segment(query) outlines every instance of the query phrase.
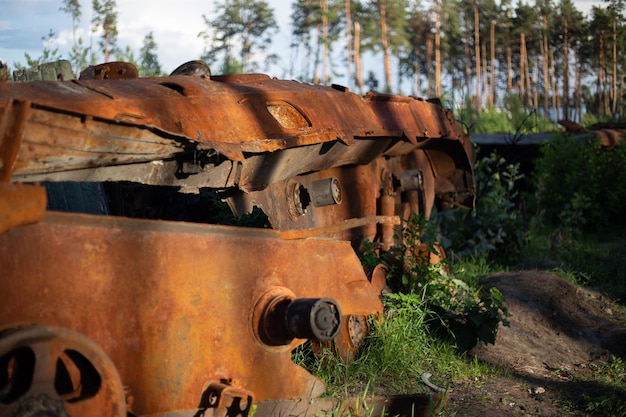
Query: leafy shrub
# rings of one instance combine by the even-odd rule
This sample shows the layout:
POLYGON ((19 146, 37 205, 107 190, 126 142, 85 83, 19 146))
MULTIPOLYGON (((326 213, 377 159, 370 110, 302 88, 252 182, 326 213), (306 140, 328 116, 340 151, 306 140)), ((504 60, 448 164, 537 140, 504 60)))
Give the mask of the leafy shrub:
POLYGON ((542 220, 568 234, 601 229, 611 225, 624 223, 623 209, 626 202, 626 143, 621 143, 612 148, 604 148, 597 139, 581 140, 566 136, 558 136, 541 147, 542 155, 536 162, 534 179, 536 190, 537 203, 541 210, 538 214, 542 220))
POLYGON ((507 95, 503 100, 502 106, 497 107, 493 106, 489 106, 478 112, 473 109, 471 99, 466 100, 464 107, 457 112, 457 117, 470 127, 473 133, 510 133, 514 132, 517 134, 535 132, 542 132, 553 131, 557 126, 546 118, 539 115, 535 109, 524 108, 520 100, 518 95, 507 95))
POLYGON ((478 160, 475 165, 476 197, 476 204, 473 210, 465 210, 459 209, 442 212, 436 214, 435 220, 440 226, 441 237, 440 242, 450 257, 461 257, 487 255, 496 259, 501 259, 517 254, 524 244, 523 219, 515 203, 518 196, 516 185, 524 177, 519 171, 519 164, 507 164, 505 160, 494 152, 489 156, 478 160))
MULTIPOLYGON (((502 294, 495 288, 488 290, 471 286, 449 273, 445 259, 433 263, 433 255, 438 258, 441 254, 435 242, 436 234, 435 225, 421 216, 414 214, 405 224, 401 231, 402 246, 392 249, 379 260, 389 268, 388 281, 391 287, 401 294, 417 295, 427 310, 427 325, 436 333, 446 338, 451 337, 459 350, 465 353, 480 342, 493 344, 500 323, 508 325, 506 318, 508 314, 502 294)), ((371 262, 374 260, 372 253, 361 256, 371 262)), ((397 300, 404 299, 396 295, 391 299, 397 300)))

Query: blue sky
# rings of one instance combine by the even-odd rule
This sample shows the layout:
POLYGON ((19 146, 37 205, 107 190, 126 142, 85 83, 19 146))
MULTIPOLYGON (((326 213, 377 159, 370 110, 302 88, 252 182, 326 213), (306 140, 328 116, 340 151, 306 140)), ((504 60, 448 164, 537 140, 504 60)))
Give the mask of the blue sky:
MULTIPOLYGON (((203 49, 202 40, 196 35, 205 29, 202 15, 212 16, 211 0, 117 0, 118 20, 118 46, 123 48, 128 44, 137 57, 145 36, 152 31, 157 45, 157 53, 164 71, 170 72, 184 62, 199 58, 203 49)), ((25 65, 24 51, 34 58, 40 57, 44 46, 41 37, 47 37, 50 28, 56 32, 55 45, 63 55, 70 50, 73 43, 72 22, 69 15, 59 10, 63 4, 62 0, 0 0, 0 60, 6 63, 13 68, 15 61, 25 65)), ((288 48, 290 7, 282 7, 274 5, 284 3, 279 0, 270 1, 274 8, 277 20, 285 29, 275 41, 274 52, 288 48)), ((82 14, 78 34, 88 44, 93 36, 90 31, 91 12, 91 0, 80 0, 82 14)), ((93 38, 93 44, 97 45, 98 39, 93 38)))
MULTIPOLYGON (((212 0, 117 0, 118 20, 118 45, 122 47, 130 45, 137 57, 145 35, 152 31, 157 45, 157 54, 164 71, 169 73, 179 65, 187 61, 199 58, 203 48, 202 41, 196 35, 205 28, 202 15, 212 16, 212 0)), ((66 51, 70 50, 73 42, 72 23, 69 15, 59 10, 63 3, 62 0, 0 0, 0 60, 6 63, 13 68, 15 61, 25 65, 24 51, 35 58, 39 57, 43 49, 42 37, 46 37, 50 29, 56 32, 55 45, 64 56, 66 51)), ((282 32, 273 40, 273 52, 282 56, 283 61, 279 67, 275 67, 270 75, 282 78, 290 76, 286 72, 289 51, 291 1, 281 0, 269 0, 275 11, 276 18, 282 32)), ((89 29, 91 18, 91 0, 81 0, 82 14, 78 35, 88 44, 92 35, 89 29)), ((583 12, 588 11, 592 4, 602 4, 598 1, 584 0, 575 0, 576 7, 583 12)), ((92 41, 96 45, 97 39, 92 41)))

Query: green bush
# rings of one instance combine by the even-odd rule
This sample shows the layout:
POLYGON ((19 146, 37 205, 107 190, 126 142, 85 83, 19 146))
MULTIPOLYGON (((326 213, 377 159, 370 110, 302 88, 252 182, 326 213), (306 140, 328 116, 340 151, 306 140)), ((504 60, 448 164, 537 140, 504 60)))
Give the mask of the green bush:
MULTIPOLYGON (((400 230, 402 246, 394 248, 377 260, 389 267, 388 284, 399 294, 418 296, 427 312, 427 326, 435 333, 444 338, 450 338, 460 352, 467 352, 478 343, 494 343, 499 324, 509 325, 507 319, 508 314, 502 294, 495 288, 487 290, 468 284, 449 273, 445 259, 433 264, 431 255, 440 255, 436 243, 435 224, 421 216, 414 214, 400 230)), ((363 254, 361 259, 373 264, 376 258, 373 252, 363 254)), ((396 300, 404 300, 402 295, 390 296, 396 300)))
POLYGON ((509 95, 504 98, 501 106, 497 107, 493 106, 488 106, 478 113, 473 109, 471 99, 467 100, 462 108, 457 111, 457 118, 470 128, 473 133, 510 133, 515 134, 545 132, 554 131, 557 127, 554 123, 539 115, 535 109, 525 109, 517 95, 509 95))
POLYGON ((541 208, 538 214, 544 222, 568 234, 586 231, 594 231, 618 224, 624 224, 624 209, 626 202, 626 142, 621 143, 612 148, 603 147, 596 138, 583 140, 567 136, 558 136, 541 147, 542 156, 536 161, 534 181, 536 190, 537 206, 541 208))
POLYGON ((519 171, 519 164, 507 164, 504 158, 494 152, 489 156, 478 160, 475 165, 476 199, 476 204, 473 210, 458 209, 437 213, 434 219, 440 226, 440 242, 450 258, 487 255, 496 260, 501 260, 516 255, 522 247, 524 242, 523 219, 516 204, 518 194, 516 186, 523 176, 519 171))

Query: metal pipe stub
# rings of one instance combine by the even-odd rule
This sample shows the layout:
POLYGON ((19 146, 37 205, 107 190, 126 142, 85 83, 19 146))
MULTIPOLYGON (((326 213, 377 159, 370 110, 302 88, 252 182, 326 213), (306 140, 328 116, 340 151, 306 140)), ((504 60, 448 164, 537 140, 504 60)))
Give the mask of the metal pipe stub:
POLYGON ((291 291, 283 288, 274 288, 262 295, 256 304, 253 316, 253 323, 255 334, 262 344, 275 347, 287 345, 295 338, 325 341, 332 340, 339 332, 342 320, 339 304, 331 298, 296 298, 291 291))
POLYGON ((288 332, 296 338, 301 338, 313 340, 326 341, 332 340, 338 334, 341 324, 341 314, 339 306, 335 300, 328 298, 299 298, 292 301, 287 307, 285 317, 288 332))

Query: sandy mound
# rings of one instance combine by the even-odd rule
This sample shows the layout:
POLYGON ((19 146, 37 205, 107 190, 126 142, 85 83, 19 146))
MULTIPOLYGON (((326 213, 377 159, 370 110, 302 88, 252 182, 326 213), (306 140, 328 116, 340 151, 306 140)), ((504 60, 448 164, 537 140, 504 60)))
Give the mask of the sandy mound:
MULTIPOLYGON (((523 271, 487 277, 482 283, 485 287, 495 286, 504 294, 510 313, 510 327, 500 327, 495 345, 480 346, 472 351, 479 359, 504 367, 509 372, 474 383, 465 381, 453 385, 444 415, 459 417, 506 417, 531 416, 554 417, 591 417, 599 414, 569 408, 567 404, 576 403, 587 394, 591 398, 602 398, 610 388, 594 379, 594 368, 610 361, 612 355, 626 357, 626 318, 607 297, 599 292, 576 286, 548 272, 523 271)), ((625 397, 626 392, 613 389, 610 395, 625 397)))
POLYGON ((522 374, 528 374, 538 377, 563 377, 577 368, 584 368, 591 362, 607 354, 626 357, 626 328, 615 323, 624 321, 622 317, 616 317, 615 309, 611 301, 600 292, 576 286, 548 272, 536 271, 524 271, 490 276, 481 283, 486 287, 495 286, 504 294, 510 314, 510 327, 500 327, 495 345, 481 346, 475 349, 474 353, 481 359, 493 364, 498 364, 522 374))

